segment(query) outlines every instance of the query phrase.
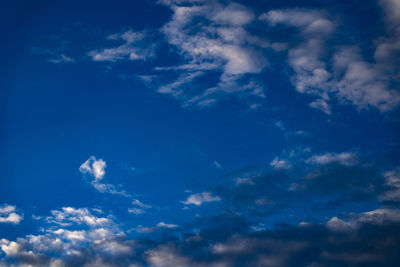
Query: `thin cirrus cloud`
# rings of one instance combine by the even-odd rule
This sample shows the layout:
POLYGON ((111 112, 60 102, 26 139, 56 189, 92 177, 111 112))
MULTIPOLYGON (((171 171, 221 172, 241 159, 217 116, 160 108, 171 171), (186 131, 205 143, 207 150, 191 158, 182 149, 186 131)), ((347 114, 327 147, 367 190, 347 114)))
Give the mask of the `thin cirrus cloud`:
POLYGON ((102 62, 115 62, 121 60, 146 60, 154 56, 154 45, 149 45, 146 41, 146 34, 141 32, 137 32, 130 30, 120 33, 113 34, 107 37, 108 41, 122 42, 122 44, 114 47, 95 50, 90 51, 88 54, 93 61, 102 62))
POLYGON ((307 159, 305 161, 310 164, 325 165, 333 163, 338 163, 345 166, 352 166, 358 163, 358 157, 356 153, 350 152, 332 153, 328 152, 328 153, 318 155, 314 155, 307 159))
POLYGON ((130 213, 137 215, 145 213, 147 210, 152 208, 152 206, 144 203, 136 199, 131 203, 132 207, 129 208, 128 211, 130 213))

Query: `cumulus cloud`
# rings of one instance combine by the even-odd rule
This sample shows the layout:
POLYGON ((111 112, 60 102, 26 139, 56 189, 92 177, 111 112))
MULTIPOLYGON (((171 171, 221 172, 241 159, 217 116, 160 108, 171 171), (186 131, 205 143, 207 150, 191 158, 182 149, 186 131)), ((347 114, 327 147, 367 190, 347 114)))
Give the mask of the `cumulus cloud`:
POLYGON ((198 193, 190 195, 187 199, 186 201, 182 201, 183 204, 187 205, 191 205, 200 206, 204 203, 209 202, 217 202, 221 200, 220 197, 214 195, 210 192, 201 192, 203 193, 198 193))
POLYGON ((19 224, 20 222, 23 218, 23 216, 17 213, 16 208, 17 207, 12 205, 6 204, 4 204, 0 206, 0 223, 6 223, 19 224))
POLYGON ((106 259, 111 257, 116 258, 123 256, 128 256, 132 254, 132 241, 126 240, 125 235, 114 221, 105 217, 99 217, 94 214, 87 208, 81 208, 65 207, 60 210, 52 210, 50 216, 46 217, 45 224, 41 234, 35 235, 30 234, 23 238, 19 238, 15 241, 4 239, 0 239, 0 247, 7 257, 1 262, 10 263, 17 261, 20 266, 63 266, 80 266, 101 260, 110 261, 106 259))
POLYGON ((97 217, 93 215, 87 208, 81 208, 77 209, 72 207, 64 207, 60 210, 52 210, 51 212, 52 216, 46 217, 46 221, 49 223, 57 224, 61 226, 69 226, 73 224, 86 225, 94 227, 99 226, 106 225, 111 223, 110 219, 103 217, 97 217))

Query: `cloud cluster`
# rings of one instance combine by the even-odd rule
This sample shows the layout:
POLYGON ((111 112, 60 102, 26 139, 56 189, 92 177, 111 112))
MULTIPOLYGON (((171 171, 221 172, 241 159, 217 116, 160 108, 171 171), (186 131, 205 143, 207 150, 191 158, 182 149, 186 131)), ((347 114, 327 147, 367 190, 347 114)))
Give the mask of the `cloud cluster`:
POLYGON ((400 226, 400 212, 395 209, 378 209, 350 215, 348 219, 341 219, 334 217, 322 224, 304 223, 296 225, 278 227, 273 230, 261 230, 253 233, 249 224, 241 216, 223 214, 193 223, 202 223, 200 229, 193 233, 193 228, 180 229, 175 226, 161 223, 152 228, 144 229, 147 234, 141 238, 131 239, 113 222, 107 227, 83 225, 90 228, 83 229, 72 224, 72 229, 54 227, 47 224, 43 234, 31 235, 12 241, 5 239, 0 239, 0 250, 5 256, 1 259, 0 266, 119 266, 278 266, 325 266, 340 265, 363 266, 393 266, 399 259, 398 255, 400 226), (156 228, 164 228, 180 234, 181 238, 174 236, 153 236, 152 234, 156 228))

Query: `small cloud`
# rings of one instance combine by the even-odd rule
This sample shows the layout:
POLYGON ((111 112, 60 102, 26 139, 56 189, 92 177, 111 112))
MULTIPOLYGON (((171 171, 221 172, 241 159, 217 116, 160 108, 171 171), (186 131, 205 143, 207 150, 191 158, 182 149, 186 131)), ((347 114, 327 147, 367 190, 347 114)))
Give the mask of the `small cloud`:
POLYGON ((92 156, 89 159, 80 165, 79 171, 84 174, 89 174, 95 178, 93 179, 91 183, 94 188, 98 191, 102 193, 107 193, 121 195, 127 197, 131 197, 131 195, 127 193, 123 190, 118 190, 115 185, 103 183, 101 182, 105 175, 106 162, 102 159, 96 159, 96 157, 92 156))
POLYGON ((104 176, 105 174, 106 162, 102 159, 97 160, 96 157, 92 156, 90 158, 81 165, 79 169, 81 173, 85 174, 88 173, 94 176, 96 180, 101 180, 104 176))
POLYGON ((276 157, 270 162, 270 166, 277 170, 287 170, 291 168, 291 163, 288 161, 284 159, 280 159, 277 157, 276 157))
POLYGON ((63 63, 72 63, 76 61, 74 59, 63 54, 62 53, 59 57, 51 59, 49 59, 49 62, 58 64, 63 63))
POLYGON ((221 200, 220 197, 216 196, 215 196, 210 192, 201 192, 203 193, 198 193, 190 195, 187 199, 186 201, 182 201, 183 204, 188 205, 193 204, 191 205, 200 206, 206 202, 216 202, 221 200))
POLYGON ((237 186, 242 185, 254 185, 254 183, 252 179, 250 178, 235 178, 235 183, 237 186))
POLYGON ((345 166, 352 166, 358 163, 358 158, 357 154, 351 152, 333 153, 329 153, 329 152, 324 154, 318 155, 314 155, 306 160, 306 163, 318 165, 325 165, 333 163, 338 163, 345 166))
POLYGON ((285 131, 285 126, 283 122, 279 120, 274 123, 274 125, 279 129, 283 131, 285 131))
POLYGON ((128 209, 128 212, 134 214, 139 215, 145 213, 147 209, 149 209, 153 207, 150 205, 145 204, 140 201, 136 199, 132 202, 133 207, 128 209))
POLYGON ((19 224, 20 222, 23 218, 23 216, 18 214, 16 211, 16 206, 6 204, 2 204, 4 205, 0 206, 0 223, 6 223, 19 224))
POLYGON ((125 42, 119 46, 111 48, 107 48, 96 50, 91 50, 88 54, 92 59, 94 61, 114 62, 122 60, 145 60, 153 57, 154 45, 145 44, 144 40, 146 36, 145 33, 129 30, 125 32, 113 34, 107 37, 108 40, 119 41, 125 42))
POLYGON ((178 227, 178 225, 174 224, 167 224, 163 222, 161 222, 156 225, 157 226, 147 227, 141 226, 141 225, 136 228, 136 231, 139 233, 151 233, 158 230, 163 229, 174 229, 178 227))
POLYGON ((216 168, 221 169, 224 167, 217 161, 214 161, 213 163, 216 168))

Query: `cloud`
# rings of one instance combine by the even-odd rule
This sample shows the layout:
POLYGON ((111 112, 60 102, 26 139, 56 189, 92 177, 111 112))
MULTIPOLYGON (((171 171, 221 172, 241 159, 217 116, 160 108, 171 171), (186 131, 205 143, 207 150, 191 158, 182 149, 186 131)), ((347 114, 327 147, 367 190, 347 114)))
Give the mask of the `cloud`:
POLYGON ((270 162, 270 166, 277 170, 286 170, 291 168, 291 164, 288 160, 282 159, 278 159, 280 158, 276 157, 270 162))
POLYGON ((103 217, 97 217, 93 215, 87 208, 81 208, 77 209, 72 207, 64 207, 60 210, 51 210, 51 216, 46 217, 46 221, 49 223, 56 224, 62 226, 69 226, 73 224, 84 225, 94 227, 106 225, 111 223, 110 219, 103 217))
POLYGON ((174 229, 178 227, 178 225, 172 224, 167 224, 163 222, 161 222, 156 225, 157 226, 150 227, 146 227, 139 225, 136 229, 137 232, 140 233, 151 233, 158 230, 163 229, 174 229))
POLYGON ((292 9, 272 10, 261 15, 259 19, 267 22, 272 28, 281 25, 288 27, 294 27, 298 29, 299 45, 288 48, 288 62, 295 73, 292 78, 292 82, 298 92, 312 95, 318 98, 310 103, 310 107, 320 110, 328 115, 332 114, 331 102, 334 97, 342 104, 352 104, 359 110, 363 109, 374 108, 382 112, 393 110, 400 102, 400 93, 391 87, 392 80, 397 78, 389 75, 399 70, 395 61, 400 58, 400 39, 395 37, 399 31, 400 27, 398 16, 399 5, 390 0, 380 1, 386 16, 388 35, 394 37, 378 38, 374 56, 375 62, 369 62, 362 57, 358 45, 338 46, 330 61, 328 53, 329 49, 328 43, 336 29, 337 23, 333 22, 326 13, 320 11, 305 9, 292 9))
POLYGON ((90 261, 88 249, 93 251, 97 255, 101 254, 105 257, 123 255, 130 255, 132 252, 132 242, 124 240, 124 234, 120 231, 118 226, 109 218, 96 216, 86 208, 65 207, 60 210, 52 210, 51 215, 46 217, 44 226, 41 234, 37 235, 28 235, 24 238, 19 238, 15 241, 10 241, 6 239, 0 240, 0 248, 6 255, 6 260, 17 261, 19 265, 40 266, 72 266, 81 265, 80 261, 90 261))
POLYGON ((63 63, 72 63, 76 61, 74 59, 63 54, 62 54, 60 55, 58 56, 60 57, 49 59, 49 62, 58 64, 63 63))
POLYGON ((345 166, 352 166, 358 163, 358 157, 356 153, 351 152, 331 153, 329 152, 324 154, 318 155, 314 155, 307 159, 306 158, 306 163, 320 165, 325 165, 334 163, 338 163, 345 166))
POLYGON ((132 196, 123 190, 116 189, 115 185, 103 183, 101 182, 106 174, 105 170, 106 166, 106 162, 102 159, 97 160, 95 156, 90 156, 88 160, 81 164, 79 169, 81 173, 85 174, 89 174, 95 178, 91 183, 94 188, 98 191, 102 193, 107 193, 119 195, 130 198, 132 196))
POLYGON ((337 232, 341 232, 354 231, 358 229, 366 224, 382 226, 400 222, 400 210, 396 209, 388 209, 382 208, 357 214, 353 214, 349 215, 349 220, 342 220, 335 216, 330 219, 326 224, 328 228, 332 231, 337 232))
POLYGON ((122 60, 146 60, 154 56, 154 45, 148 44, 145 40, 146 34, 142 32, 136 32, 132 30, 129 30, 122 33, 113 34, 107 37, 108 40, 116 42, 121 41, 123 42, 123 44, 112 48, 107 48, 90 51, 88 54, 92 59, 93 61, 97 61, 114 62, 122 60))
POLYGON ((204 203, 209 202, 217 202, 221 200, 220 197, 216 196, 215 196, 210 192, 201 192, 203 193, 198 193, 190 195, 187 199, 186 201, 182 201, 183 204, 187 205, 191 205, 200 206, 204 203))
MULTIPOLYGON (((222 213, 216 216, 199 218, 185 227, 161 222, 152 227, 137 227, 136 230, 147 234, 133 239, 127 236, 127 231, 122 230, 117 222, 110 219, 109 224, 105 225, 100 224, 90 225, 82 219, 74 220, 70 226, 61 226, 56 223, 44 221, 42 234, 30 235, 14 240, 0 239, 0 250, 4 253, 0 260, 0 265, 11 266, 15 265, 46 266, 214 266, 285 266, 300 265, 304 266, 369 265, 391 266, 398 261, 398 250, 400 227, 400 212, 396 209, 380 208, 374 210, 346 215, 347 219, 332 218, 325 223, 311 223, 303 222, 299 225, 288 225, 267 230, 261 222, 255 232, 254 225, 246 221, 247 215, 222 213), (180 235, 157 235, 157 230, 165 230, 180 235)), ((54 209, 53 214, 83 214, 101 219, 87 208, 54 209)))
POLYGON ((217 168, 219 169, 223 169, 223 166, 217 161, 213 161, 213 165, 217 168))
POLYGON ((94 176, 95 180, 101 180, 104 176, 105 174, 106 162, 102 159, 97 160, 94 156, 91 156, 88 160, 83 163, 82 164, 79 169, 83 174, 88 173, 94 176))
POLYGON ((384 176, 386 189, 379 197, 381 201, 387 201, 400 202, 400 166, 395 169, 390 171, 385 172, 383 176, 384 176))
POLYGON ((251 106, 256 101, 260 102, 265 97, 263 93, 264 87, 255 81, 251 74, 260 73, 266 65, 267 61, 260 48, 269 45, 267 42, 249 33, 245 27, 253 21, 255 17, 254 12, 240 4, 234 3, 223 4, 217 1, 207 1, 203 2, 183 1, 178 2, 170 1, 162 1, 161 3, 168 6, 173 12, 172 19, 161 28, 169 44, 175 47, 182 63, 181 65, 155 68, 159 71, 163 71, 163 75, 172 74, 177 77, 174 81, 165 83, 156 90, 161 93, 167 93, 176 98, 185 106, 193 106, 202 107, 209 106, 229 94, 237 96, 247 98, 251 106), (192 81, 200 76, 219 74, 219 81, 211 86, 208 82, 199 87, 192 81))
POLYGON ((175 246, 171 245, 162 245, 146 252, 146 258, 150 266, 156 267, 173 266, 180 267, 193 266, 189 259, 181 254, 175 246))
POLYGON ((16 212, 16 207, 12 205, 4 204, 0 206, 0 223, 4 223, 19 224, 20 222, 23 218, 24 217, 16 212))
POLYGON ((136 214, 137 215, 145 213, 148 209, 152 208, 152 206, 150 205, 145 204, 140 201, 136 199, 132 202, 133 207, 129 208, 128 211, 130 213, 136 214))

